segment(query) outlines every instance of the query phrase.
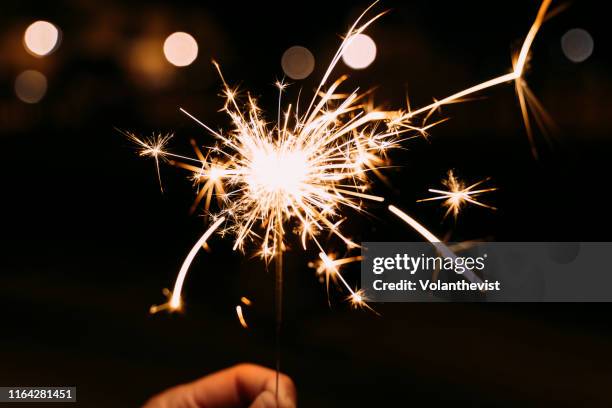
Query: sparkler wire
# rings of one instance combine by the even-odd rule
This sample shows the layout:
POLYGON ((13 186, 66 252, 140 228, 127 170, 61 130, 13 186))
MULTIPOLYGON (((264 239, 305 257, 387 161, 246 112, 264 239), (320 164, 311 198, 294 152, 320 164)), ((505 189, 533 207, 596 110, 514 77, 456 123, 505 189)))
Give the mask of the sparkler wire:
MULTIPOLYGON (((276 361, 275 396, 278 406, 278 396, 280 376, 281 360, 281 334, 283 313, 283 250, 282 247, 275 255, 275 312, 276 326, 275 330, 276 348, 276 361)), ((282 240, 282 232, 277 232, 277 239, 282 240)))

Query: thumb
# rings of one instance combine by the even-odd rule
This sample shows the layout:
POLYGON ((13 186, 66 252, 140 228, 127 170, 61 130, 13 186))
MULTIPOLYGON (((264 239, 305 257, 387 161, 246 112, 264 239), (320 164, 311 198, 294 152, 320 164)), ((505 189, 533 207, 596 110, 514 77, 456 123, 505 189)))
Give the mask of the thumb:
POLYGON ((276 408, 278 407, 275 396, 271 391, 267 390, 258 395, 258 396, 248 408, 276 408))

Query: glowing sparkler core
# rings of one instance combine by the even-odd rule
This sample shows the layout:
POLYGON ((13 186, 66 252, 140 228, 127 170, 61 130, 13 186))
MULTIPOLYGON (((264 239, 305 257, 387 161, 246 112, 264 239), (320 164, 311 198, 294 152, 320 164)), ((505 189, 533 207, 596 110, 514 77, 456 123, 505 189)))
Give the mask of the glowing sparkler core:
MULTIPOLYGON (((194 176, 207 178, 208 195, 213 187, 212 180, 219 180, 225 190, 221 212, 230 221, 225 230, 236 234, 234 249, 243 249, 246 242, 257 240, 261 242, 260 256, 268 260, 284 250, 287 222, 294 221, 299 224, 303 247, 311 238, 323 250, 315 236, 325 229, 340 237, 348 246, 355 247, 354 243, 340 232, 336 221, 339 207, 347 206, 360 211, 362 199, 383 199, 363 192, 369 188, 368 174, 386 163, 386 150, 397 146, 406 130, 392 131, 377 124, 398 116, 396 112, 366 112, 366 107, 357 93, 339 94, 335 91, 345 78, 338 79, 327 91, 316 94, 309 112, 301 114, 290 105, 279 116, 285 119, 271 127, 263 118, 255 100, 247 95, 247 103, 243 109, 239 103, 239 95, 228 86, 219 70, 223 82, 226 99, 224 109, 232 121, 233 128, 224 135, 197 121, 217 138, 223 148, 212 149, 200 167, 177 161, 177 165, 197 172, 194 176), (223 164, 215 167, 216 172, 212 175, 211 160, 223 164)), ((282 96, 283 85, 279 90, 282 96)))
POLYGON ((254 153, 251 165, 246 176, 246 181, 249 187, 249 194, 262 201, 261 194, 273 196, 263 200, 273 200, 276 196, 281 195, 301 197, 303 194, 301 191, 303 185, 307 180, 309 170, 307 158, 303 151, 282 152, 258 150, 254 153))

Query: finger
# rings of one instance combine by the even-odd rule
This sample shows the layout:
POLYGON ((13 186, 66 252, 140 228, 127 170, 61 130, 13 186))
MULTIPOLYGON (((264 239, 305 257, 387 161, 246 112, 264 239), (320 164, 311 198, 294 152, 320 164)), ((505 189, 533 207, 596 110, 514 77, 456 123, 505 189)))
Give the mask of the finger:
MULTIPOLYGON (((241 364, 202 378, 194 382, 174 387, 156 396, 146 404, 144 408, 163 408, 170 407, 193 408, 205 407, 210 408, 232 408, 238 406, 247 406, 265 392, 269 392, 276 396, 276 372, 263 367, 250 364, 241 364)), ((279 379, 278 402, 279 408, 292 408, 296 406, 296 390, 292 381, 287 375, 281 375, 279 379)), ((267 402, 267 396, 263 399, 260 403, 267 402)))
POLYGON ((248 408, 278 408, 277 405, 275 395, 270 391, 266 391, 262 392, 248 408))
MULTIPOLYGON (((241 364, 206 377, 188 385, 193 391, 193 399, 201 406, 222 407, 245 406, 252 402, 264 391, 276 392, 276 371, 267 368, 251 364, 241 364)), ((296 393, 292 380, 287 375, 280 375, 278 395, 281 402, 295 405, 296 393)))

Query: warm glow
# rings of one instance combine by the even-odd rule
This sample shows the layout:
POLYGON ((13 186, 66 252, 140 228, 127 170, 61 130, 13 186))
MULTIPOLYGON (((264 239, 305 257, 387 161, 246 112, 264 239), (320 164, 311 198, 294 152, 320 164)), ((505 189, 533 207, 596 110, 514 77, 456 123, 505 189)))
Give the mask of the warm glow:
POLYGON ((163 39, 156 37, 141 37, 132 41, 126 49, 127 53, 125 61, 130 69, 133 79, 135 83, 145 87, 161 88, 169 84, 172 77, 172 68, 168 63, 162 52, 160 52, 160 44, 163 39))
POLYGON ((39 102, 44 96, 47 90, 47 78, 41 73, 34 70, 26 70, 17 77, 15 83, 15 91, 18 98, 25 103, 33 104, 39 102))
POLYGON ((354 69, 363 69, 370 65, 374 60, 376 56, 376 45, 370 37, 364 34, 355 34, 349 38, 342 57, 345 64, 354 69))
POLYGON ((24 35, 24 43, 26 50, 36 56, 44 56, 53 52, 59 43, 60 35, 58 28, 50 22, 44 21, 36 21, 27 28, 24 35))
POLYGON ((197 57, 198 53, 198 46, 196 41, 190 34, 183 32, 176 32, 172 34, 165 40, 163 48, 164 54, 167 60, 172 64, 179 67, 189 66, 197 57))

